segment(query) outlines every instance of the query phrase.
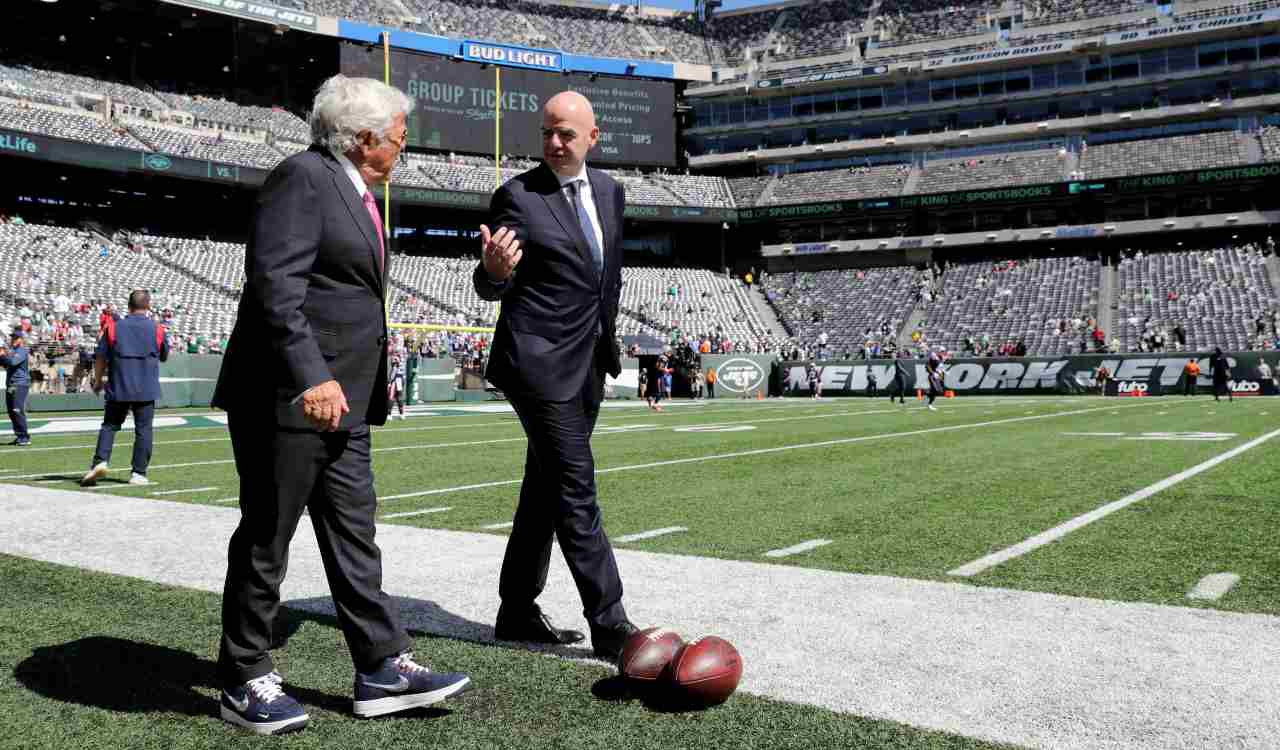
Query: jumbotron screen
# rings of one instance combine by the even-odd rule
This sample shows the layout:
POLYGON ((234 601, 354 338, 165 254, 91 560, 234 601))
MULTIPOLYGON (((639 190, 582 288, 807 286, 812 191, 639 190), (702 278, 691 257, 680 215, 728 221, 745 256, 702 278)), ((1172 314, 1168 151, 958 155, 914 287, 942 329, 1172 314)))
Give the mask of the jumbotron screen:
MULTIPOLYGON (((674 84, 662 82, 600 76, 594 81, 587 75, 558 73, 506 67, 501 70, 501 152, 508 155, 541 158, 541 109, 548 98, 567 89, 580 92, 592 102, 601 134, 597 145, 587 156, 589 162, 675 166, 674 84)), ((443 57, 391 50, 391 83, 416 101, 408 123, 408 144, 416 147, 476 153, 494 152, 495 69, 443 57)), ((383 51, 359 45, 343 44, 340 68, 345 75, 383 78, 383 51)))

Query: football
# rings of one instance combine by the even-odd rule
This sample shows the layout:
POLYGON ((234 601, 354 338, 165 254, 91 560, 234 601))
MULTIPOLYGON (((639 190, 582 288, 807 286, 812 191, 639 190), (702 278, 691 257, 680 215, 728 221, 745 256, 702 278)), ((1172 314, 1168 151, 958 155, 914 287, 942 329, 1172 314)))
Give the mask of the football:
POLYGON ((690 707, 706 707, 721 704, 736 690, 742 674, 742 660, 734 645, 716 636, 706 636, 687 643, 678 650, 671 662, 668 673, 676 698, 690 707))
POLYGON ((664 628, 652 627, 640 631, 634 634, 627 640, 619 657, 618 670, 626 679, 646 683, 653 683, 659 678, 677 652, 684 644, 683 638, 675 632, 664 628))

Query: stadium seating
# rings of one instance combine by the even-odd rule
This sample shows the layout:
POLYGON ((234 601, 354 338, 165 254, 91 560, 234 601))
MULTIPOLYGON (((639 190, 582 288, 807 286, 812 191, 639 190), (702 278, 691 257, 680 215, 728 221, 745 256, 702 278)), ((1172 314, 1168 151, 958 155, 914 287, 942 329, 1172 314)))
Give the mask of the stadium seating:
POLYGON ((1259 135, 1264 153, 1269 158, 1273 159, 1280 158, 1280 128, 1273 126, 1266 126, 1261 131, 1259 135))
POLYGON ((0 127, 27 132, 133 150, 146 150, 145 146, 120 128, 112 128, 99 117, 62 111, 56 111, 35 106, 0 100, 0 127))
POLYGON ((270 169, 283 158, 280 152, 264 143, 243 141, 228 137, 217 137, 177 128, 155 127, 130 123, 127 128, 139 139, 156 151, 186 158, 210 160, 265 169, 270 169))
POLYGON ((1001 154, 961 159, 944 160, 927 162, 916 186, 916 193, 929 193, 984 188, 1058 182, 1063 179, 1063 157, 1056 150, 1043 150, 1026 153, 1001 154))
POLYGON ((1049 356, 1080 352, 1080 339, 1085 332, 1070 326, 1068 335, 1059 335, 1060 321, 1096 319, 1101 266, 1097 260, 1078 257, 1059 257, 1015 261, 950 263, 943 273, 940 294, 925 309, 924 335, 930 344, 942 346, 952 352, 962 352, 965 337, 979 339, 986 335, 994 348, 1009 340, 1024 340, 1029 354, 1049 356))
POLYGON ((766 176, 741 178, 732 178, 728 180, 728 186, 733 194, 736 205, 740 207, 750 207, 755 205, 760 195, 764 192, 770 181, 774 179, 771 175, 766 176))
POLYGON ((623 268, 623 287, 617 324, 619 336, 648 335, 667 341, 688 337, 692 340, 706 336, 719 340, 727 337, 735 343, 735 350, 758 350, 776 341, 782 332, 767 330, 740 282, 723 274, 705 270, 643 267, 623 268))
POLYGON ((283 109, 244 105, 218 98, 174 94, 161 92, 157 95, 171 107, 211 121, 264 129, 281 138, 307 144, 311 139, 308 125, 302 119, 283 109))
POLYGON ((812 201, 815 195, 831 200, 889 196, 901 194, 911 167, 905 164, 866 166, 823 171, 791 173, 781 177, 772 194, 772 203, 795 203, 812 201))
POLYGON ((1180 324, 1185 331, 1189 351, 1207 351, 1218 345, 1228 352, 1254 348, 1254 321, 1258 315, 1271 313, 1277 307, 1277 296, 1266 272, 1262 252, 1252 244, 1206 250, 1140 254, 1122 260, 1118 269, 1116 298, 1117 308, 1116 322, 1125 351, 1137 351, 1147 347, 1142 340, 1155 331, 1162 331, 1167 348, 1173 349, 1172 328, 1180 324))
POLYGON ((822 333, 828 333, 828 358, 837 358, 848 352, 856 357, 869 338, 878 342, 883 339, 882 326, 888 326, 888 339, 893 340, 916 304, 921 283, 928 275, 910 266, 770 274, 764 284, 766 295, 793 338, 811 352, 822 333))
POLYGON ((986 19, 988 11, 997 10, 1000 5, 982 3, 957 5, 951 0, 885 0, 880 4, 878 16, 873 21, 874 26, 889 38, 895 41, 904 42, 980 33, 986 30, 986 19))
POLYGON ((850 47, 853 35, 861 32, 867 17, 867 5, 856 0, 830 0, 803 5, 792 8, 783 24, 779 27, 777 43, 783 52, 772 57, 777 60, 795 59, 835 53, 850 47))
POLYGON ((1213 167, 1233 166, 1246 163, 1246 157, 1236 132, 1208 132, 1202 133, 1086 146, 1081 157, 1081 167, 1085 177, 1092 179, 1140 174, 1166 172, 1213 167))

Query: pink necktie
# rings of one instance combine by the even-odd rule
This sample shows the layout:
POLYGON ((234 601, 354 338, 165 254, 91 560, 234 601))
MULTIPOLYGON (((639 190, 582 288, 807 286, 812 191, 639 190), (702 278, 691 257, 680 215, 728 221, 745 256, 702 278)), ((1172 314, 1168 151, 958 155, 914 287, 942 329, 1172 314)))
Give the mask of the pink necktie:
POLYGON ((385 245, 385 234, 380 214, 376 205, 376 200, 371 190, 367 190, 364 194, 364 203, 374 224, 378 236, 380 253, 378 258, 379 262, 379 271, 381 271, 384 265, 385 245))

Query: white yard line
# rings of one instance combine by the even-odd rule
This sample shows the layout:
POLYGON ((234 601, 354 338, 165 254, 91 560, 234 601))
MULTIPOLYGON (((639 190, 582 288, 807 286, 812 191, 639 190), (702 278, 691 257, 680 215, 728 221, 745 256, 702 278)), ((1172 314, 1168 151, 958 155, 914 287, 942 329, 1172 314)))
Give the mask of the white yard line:
POLYGON ((450 511, 452 508, 448 506, 444 507, 437 507, 413 511, 387 514, 380 517, 382 519, 388 519, 408 517, 421 515, 438 513, 450 511))
POLYGON ((189 493, 198 493, 212 491, 220 488, 213 486, 207 487, 199 487, 195 488, 172 490, 155 492, 149 493, 154 496, 164 496, 189 493))
POLYGON ((619 543, 626 543, 648 539, 680 532, 684 532, 688 530, 686 527, 665 527, 631 534, 618 537, 612 541, 619 543))
POLYGON ((496 530, 512 528, 514 523, 510 521, 509 522, 490 524, 482 526, 481 528, 487 530, 496 530))
POLYGON ((948 575, 968 577, 976 575, 1012 559, 1019 557, 1055 541, 1076 530, 1195 476, 1280 435, 1280 430, 1275 430, 1238 446, 1192 467, 1139 490, 1120 499, 1063 523, 1013 546, 971 562, 949 571, 948 575))
POLYGON ((1197 584, 1186 596, 1188 599, 1206 601, 1217 601, 1240 581, 1240 576, 1233 573, 1219 573, 1205 576, 1197 584))
POLYGON ((784 548, 771 550, 764 553, 764 557, 775 558, 781 558, 801 553, 831 544, 833 540, 823 539, 815 539, 803 542, 784 548))
MULTIPOLYGON (((606 468, 596 470, 596 475, 620 472, 768 454, 777 452, 844 445, 875 440, 898 438, 1028 421, 1090 413, 1106 410, 1111 407, 1101 407, 1032 416, 1025 416, 893 433, 885 433, 800 444, 795 444, 704 456, 606 468)), ((383 498, 387 500, 426 496, 493 487, 520 484, 523 479, 509 479, 400 494, 383 498)), ((1132 409, 1150 405, 1145 403, 1139 403, 1121 408, 1132 409)), ((615 434, 634 434, 635 431, 615 434)))
MULTIPOLYGON (((374 448, 372 453, 383 453, 417 449, 421 450, 500 444, 526 440, 524 434, 516 437, 474 441, 420 444, 374 448)), ((853 416, 895 413, 895 409, 873 409, 860 411, 827 411, 819 414, 739 420, 739 423, 766 423, 799 421, 813 419, 826 419, 844 416, 853 416)), ((153 465, 149 467, 150 471, 177 468, 233 464, 233 458, 195 462, 153 465)), ((666 430, 685 425, 660 425, 641 429, 605 431, 596 434, 593 439, 609 436, 666 430)), ((53 474, 75 474, 74 470, 47 471, 31 474, 8 476, 3 479, 32 479, 53 474)), ((990 404, 974 404, 966 408, 990 407, 990 404)), ((465 425, 457 425, 447 428, 452 430, 465 429, 465 425)), ((127 467, 110 470, 116 472, 130 471, 127 467)), ((416 495, 411 494, 384 498, 391 499, 416 495)), ((47 481, 67 481, 56 478, 47 481)))

